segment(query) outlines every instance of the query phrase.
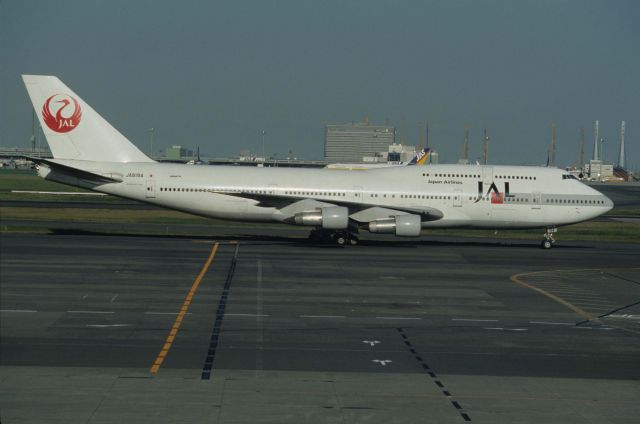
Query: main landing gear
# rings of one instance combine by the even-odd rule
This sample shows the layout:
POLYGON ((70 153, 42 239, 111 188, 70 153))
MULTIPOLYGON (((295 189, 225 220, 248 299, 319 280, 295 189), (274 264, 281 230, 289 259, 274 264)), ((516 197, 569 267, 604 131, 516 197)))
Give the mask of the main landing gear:
POLYGON ((557 228, 555 227, 548 227, 545 232, 543 241, 541 243, 541 248, 544 249, 551 249, 555 243, 556 241, 553 234, 557 233, 557 228))
POLYGON ((352 245, 353 246, 358 244, 359 240, 357 232, 342 230, 325 230, 320 228, 318 229, 313 229, 309 235, 309 240, 315 242, 330 244, 334 244, 340 246, 352 245))

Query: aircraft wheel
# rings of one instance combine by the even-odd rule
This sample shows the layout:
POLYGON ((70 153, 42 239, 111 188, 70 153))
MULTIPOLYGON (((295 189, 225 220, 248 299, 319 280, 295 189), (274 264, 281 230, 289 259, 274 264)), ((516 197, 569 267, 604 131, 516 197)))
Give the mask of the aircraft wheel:
POLYGON ((322 237, 320 233, 316 230, 312 230, 309 235, 309 240, 316 242, 321 241, 322 237))
POLYGON ((544 249, 551 249, 553 245, 552 241, 548 240, 543 240, 541 244, 541 248, 544 249))
POLYGON ((360 241, 356 238, 353 237, 349 239, 349 241, 350 245, 354 246, 358 244, 359 242, 360 241))

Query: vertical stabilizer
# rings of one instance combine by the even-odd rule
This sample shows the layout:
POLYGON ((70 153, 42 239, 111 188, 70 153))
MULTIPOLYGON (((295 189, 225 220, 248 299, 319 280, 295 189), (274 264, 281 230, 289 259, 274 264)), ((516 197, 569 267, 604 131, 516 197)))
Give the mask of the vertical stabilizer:
POLYGON ((113 127, 77 95, 55 76, 45 76, 23 75, 23 80, 53 155, 57 159, 68 159, 109 162, 153 162, 125 137, 113 127))

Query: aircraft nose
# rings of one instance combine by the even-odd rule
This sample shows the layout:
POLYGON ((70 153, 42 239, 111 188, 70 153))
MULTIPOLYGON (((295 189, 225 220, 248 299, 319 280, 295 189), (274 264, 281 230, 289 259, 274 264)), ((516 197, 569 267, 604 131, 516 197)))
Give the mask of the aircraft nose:
POLYGON ((590 193, 595 196, 598 201, 597 208, 593 209, 597 214, 596 216, 606 213, 614 208, 614 203, 609 197, 605 195, 601 192, 590 186, 590 193))
POLYGON ((605 202, 605 207, 606 205, 607 209, 605 213, 613 209, 614 207, 615 206, 613 201, 608 197, 604 195, 601 196, 603 197, 605 202))

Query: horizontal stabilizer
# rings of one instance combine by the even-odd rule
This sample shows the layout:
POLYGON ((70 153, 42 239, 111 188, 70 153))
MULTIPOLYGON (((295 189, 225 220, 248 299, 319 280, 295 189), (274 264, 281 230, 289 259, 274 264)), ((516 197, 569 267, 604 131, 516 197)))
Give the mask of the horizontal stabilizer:
POLYGON ((46 159, 27 157, 30 160, 37 164, 47 166, 52 170, 59 171, 67 175, 98 184, 122 182, 122 179, 115 178, 98 174, 80 169, 65 165, 46 159))

